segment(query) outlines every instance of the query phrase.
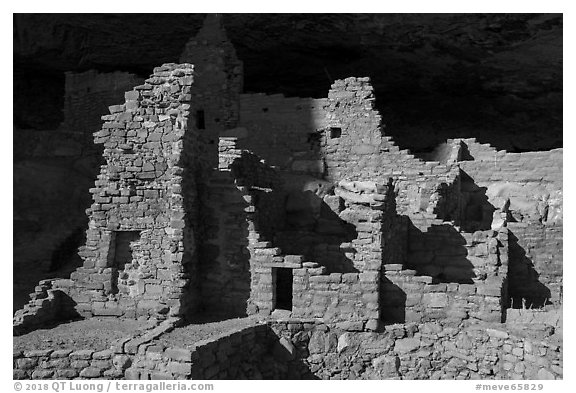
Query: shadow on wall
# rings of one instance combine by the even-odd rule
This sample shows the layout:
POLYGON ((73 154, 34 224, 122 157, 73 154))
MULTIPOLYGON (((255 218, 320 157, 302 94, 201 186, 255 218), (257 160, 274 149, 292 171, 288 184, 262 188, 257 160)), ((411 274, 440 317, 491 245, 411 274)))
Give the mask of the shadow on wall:
POLYGON ((470 176, 465 172, 460 169, 461 205, 461 211, 460 224, 463 230, 467 232, 473 232, 479 230, 487 230, 491 228, 495 207, 490 203, 486 194, 487 188, 478 186, 470 176))
MULTIPOLYGON (((288 254, 304 255, 307 260, 316 262, 326 267, 328 273, 349 273, 358 272, 353 263, 351 241, 357 238, 358 234, 354 226, 341 219, 337 213, 333 210, 334 206, 330 206, 325 202, 323 195, 331 197, 330 192, 320 192, 321 187, 315 192, 311 190, 290 192, 285 201, 286 219, 285 230, 279 233, 276 238, 278 245, 288 254)), ((336 210, 341 210, 341 206, 337 206, 336 210)), ((319 185, 325 181, 317 181, 319 185)))
POLYGON ((84 319, 77 313, 75 308, 77 304, 69 295, 59 290, 52 291, 53 296, 52 300, 45 291, 33 294, 34 301, 43 303, 41 306, 34 306, 31 308, 32 312, 28 311, 22 316, 23 310, 16 311, 16 318, 20 322, 13 327, 13 336, 19 336, 38 329, 51 329, 63 323, 67 323, 71 321, 84 319))
POLYGON ((274 340, 263 358, 263 364, 266 365, 263 371, 266 372, 266 368, 273 367, 275 372, 273 373, 274 379, 303 380, 317 380, 321 379, 311 371, 308 365, 302 361, 309 356, 308 342, 308 338, 305 334, 299 339, 294 338, 290 340, 284 337, 279 336, 268 326, 269 332, 267 333, 273 337, 277 337, 277 340, 274 340))
POLYGON ((66 277, 79 266, 82 266, 82 261, 78 254, 78 249, 86 242, 86 235, 83 227, 78 227, 60 243, 52 253, 50 260, 49 272, 57 272, 57 277, 66 277))
POLYGON ((535 269, 533 261, 528 256, 525 249, 518 243, 518 239, 510 230, 509 235, 509 253, 508 292, 509 297, 508 304, 509 308, 522 309, 528 309, 541 308, 552 303, 550 302, 551 292, 549 288, 539 281, 539 274, 535 269))
POLYGON ((472 284, 475 277, 474 266, 467 258, 466 240, 451 224, 433 225, 426 231, 421 231, 409 220, 408 237, 408 250, 406 268, 416 270, 417 275, 431 276, 435 283, 451 283, 472 284))
POLYGON ((249 233, 245 210, 249 205, 244 198, 244 194, 238 189, 229 173, 214 171, 206 184, 202 185, 200 193, 202 202, 199 214, 198 236, 199 242, 199 283, 201 298, 200 312, 204 314, 213 314, 218 315, 217 320, 246 316, 246 307, 250 292, 250 253, 248 249, 248 237, 249 233))

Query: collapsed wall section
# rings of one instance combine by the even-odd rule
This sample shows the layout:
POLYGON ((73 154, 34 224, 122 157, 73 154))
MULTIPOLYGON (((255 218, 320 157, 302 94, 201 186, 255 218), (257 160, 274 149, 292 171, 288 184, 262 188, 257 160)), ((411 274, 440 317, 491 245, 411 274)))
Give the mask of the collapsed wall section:
POLYGON ((95 133, 95 143, 103 143, 105 162, 91 191, 94 202, 88 210, 89 222, 86 245, 79 251, 84 265, 72 273, 69 280, 56 280, 53 287, 66 293, 75 304, 76 311, 82 316, 109 315, 129 317, 152 316, 162 319, 169 315, 182 315, 186 309, 194 308, 198 301, 189 285, 195 279, 196 247, 192 224, 196 218, 197 202, 195 182, 195 130, 189 112, 191 98, 190 91, 193 80, 193 67, 188 64, 179 65, 170 63, 154 69, 153 75, 144 83, 125 93, 126 103, 109 107, 111 115, 103 116, 104 123, 101 130, 95 133))

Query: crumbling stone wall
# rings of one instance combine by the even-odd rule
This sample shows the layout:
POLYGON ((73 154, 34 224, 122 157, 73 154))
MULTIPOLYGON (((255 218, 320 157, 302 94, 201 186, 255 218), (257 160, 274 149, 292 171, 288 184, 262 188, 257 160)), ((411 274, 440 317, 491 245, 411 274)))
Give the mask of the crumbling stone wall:
POLYGON ((56 280, 54 286, 69 295, 76 304, 75 308, 80 315, 152 316, 163 318, 167 315, 181 315, 187 307, 192 308, 199 301, 194 294, 195 286, 186 291, 190 276, 195 279, 195 241, 192 228, 197 208, 194 173, 195 141, 193 124, 189 124, 190 90, 193 80, 193 69, 191 65, 166 64, 155 69, 153 75, 143 84, 126 93, 126 104, 110 107, 110 115, 103 116, 104 124, 101 131, 95 132, 95 143, 104 143, 104 156, 106 161, 92 191, 94 202, 88 211, 89 221, 86 246, 79 252, 85 264, 72 273, 69 280, 56 280), (137 239, 129 244, 131 257, 119 262, 115 256, 116 239, 130 231, 137 239))
POLYGON ((30 301, 21 309, 16 311, 13 320, 13 335, 20 335, 35 329, 49 326, 56 321, 74 317, 74 313, 70 310, 73 305, 70 298, 62 291, 52 289, 55 280, 41 280, 35 288, 34 292, 30 294, 30 301))

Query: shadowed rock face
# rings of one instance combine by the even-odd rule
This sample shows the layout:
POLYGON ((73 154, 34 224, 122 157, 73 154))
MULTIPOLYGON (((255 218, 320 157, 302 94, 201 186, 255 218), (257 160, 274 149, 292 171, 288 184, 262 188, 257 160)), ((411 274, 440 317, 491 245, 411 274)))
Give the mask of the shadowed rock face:
MULTIPOLYGON (((370 76, 375 87, 378 108, 383 115, 387 133, 393 136, 400 146, 416 152, 429 151, 448 137, 472 137, 509 151, 543 150, 562 146, 562 15, 532 14, 225 14, 224 19, 228 35, 244 64, 246 92, 284 93, 289 96, 325 96, 332 80, 349 76, 370 76)), ((53 129, 61 120, 63 72, 96 69, 100 71, 124 70, 146 76, 155 65, 177 60, 185 44, 200 28, 204 14, 82 14, 62 15, 22 14, 14 16, 15 103, 15 123, 20 128, 53 129)))

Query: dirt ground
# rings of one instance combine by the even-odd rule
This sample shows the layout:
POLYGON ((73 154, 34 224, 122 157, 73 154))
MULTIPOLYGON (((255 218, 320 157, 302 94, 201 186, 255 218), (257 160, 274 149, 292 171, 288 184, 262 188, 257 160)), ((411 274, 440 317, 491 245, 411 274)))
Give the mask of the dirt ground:
POLYGON ((236 318, 213 322, 203 322, 200 320, 194 323, 182 327, 176 328, 172 331, 165 334, 158 338, 158 342, 169 347, 192 347, 196 342, 210 338, 234 329, 245 327, 257 324, 257 320, 252 317, 246 317, 244 318, 236 318))
POLYGON ((113 341, 134 334, 138 329, 143 328, 146 324, 142 322, 133 320, 124 320, 113 318, 94 318, 90 319, 63 323, 50 329, 41 329, 19 336, 13 337, 13 351, 24 350, 47 349, 86 349, 103 350, 109 348, 113 341))

